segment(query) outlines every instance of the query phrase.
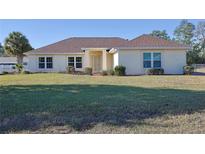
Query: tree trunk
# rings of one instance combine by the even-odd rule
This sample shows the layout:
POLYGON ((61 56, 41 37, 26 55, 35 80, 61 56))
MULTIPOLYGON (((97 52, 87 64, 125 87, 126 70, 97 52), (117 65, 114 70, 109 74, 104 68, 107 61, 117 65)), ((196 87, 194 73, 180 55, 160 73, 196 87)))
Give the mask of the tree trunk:
POLYGON ((17 64, 23 64, 23 55, 17 55, 17 64))

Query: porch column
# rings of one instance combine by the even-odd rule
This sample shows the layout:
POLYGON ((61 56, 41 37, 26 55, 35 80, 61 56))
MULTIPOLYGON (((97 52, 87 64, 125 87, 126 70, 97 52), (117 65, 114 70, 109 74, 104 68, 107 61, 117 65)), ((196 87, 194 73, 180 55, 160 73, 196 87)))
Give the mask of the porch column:
POLYGON ((85 54, 84 63, 85 67, 91 67, 91 64, 90 66, 91 63, 90 62, 91 58, 90 60, 90 55, 88 50, 85 50, 85 54))
POLYGON ((103 50, 102 55, 102 68, 103 70, 107 70, 107 51, 105 50, 103 50))

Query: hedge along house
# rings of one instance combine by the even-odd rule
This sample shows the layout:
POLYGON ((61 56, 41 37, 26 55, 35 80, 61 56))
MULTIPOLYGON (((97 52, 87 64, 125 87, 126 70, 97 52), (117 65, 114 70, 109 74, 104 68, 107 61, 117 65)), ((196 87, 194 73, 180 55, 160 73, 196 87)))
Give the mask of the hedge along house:
POLYGON ((127 40, 122 38, 114 37, 75 37, 63 40, 53 44, 34 50, 30 51, 26 53, 28 57, 28 70, 32 72, 65 72, 68 66, 73 66, 78 71, 83 71, 85 67, 90 67, 93 69, 93 73, 102 72, 100 71, 113 69, 116 65, 122 65, 126 67, 126 75, 139 75, 145 73, 146 69, 153 68, 163 68, 166 74, 183 74, 183 68, 186 64, 186 52, 190 47, 186 45, 180 44, 174 41, 165 40, 163 39, 148 35, 143 35, 131 40, 127 40))

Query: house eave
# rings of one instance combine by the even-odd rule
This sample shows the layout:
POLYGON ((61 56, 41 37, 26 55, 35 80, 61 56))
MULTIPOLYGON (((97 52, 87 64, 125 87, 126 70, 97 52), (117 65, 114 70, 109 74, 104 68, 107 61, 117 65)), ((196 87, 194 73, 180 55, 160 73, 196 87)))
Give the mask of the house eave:
POLYGON ((95 51, 100 50, 98 51, 105 50, 110 50, 110 48, 81 48, 82 51, 95 51))
POLYGON ((157 49, 162 50, 162 49, 173 50, 173 49, 176 50, 188 50, 192 48, 189 47, 119 47, 115 49, 123 49, 127 50, 131 49, 144 50, 142 49, 147 50, 151 49, 150 50, 156 49, 157 51, 157 49))
POLYGON ((61 53, 50 53, 48 52, 44 53, 40 52, 36 52, 34 53, 24 53, 27 55, 63 55, 76 54, 85 54, 82 52, 75 52, 61 53))

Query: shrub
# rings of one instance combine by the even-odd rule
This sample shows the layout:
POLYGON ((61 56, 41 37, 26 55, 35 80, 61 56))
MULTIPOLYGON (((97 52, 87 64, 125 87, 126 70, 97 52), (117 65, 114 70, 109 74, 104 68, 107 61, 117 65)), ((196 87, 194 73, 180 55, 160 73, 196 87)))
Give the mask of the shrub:
POLYGON ((17 68, 18 73, 22 73, 23 69, 23 65, 21 64, 16 64, 15 67, 16 70, 17 68))
POLYGON ((24 71, 21 73, 26 74, 30 74, 32 72, 28 71, 24 71))
POLYGON ((66 69, 67 73, 70 74, 74 74, 75 72, 75 68, 72 66, 68 66, 66 69))
POLYGON ((81 71, 75 71, 74 75, 85 75, 85 73, 81 71))
POLYGON ((2 74, 5 75, 10 73, 6 71, 3 71, 2 74))
POLYGON ((192 66, 186 65, 188 66, 184 66, 183 69, 185 75, 191 75, 194 71, 194 67, 192 66))
POLYGON ((104 76, 108 75, 107 71, 105 70, 103 70, 102 73, 103 77, 104 76))
POLYGON ((107 74, 110 75, 114 75, 115 73, 113 69, 111 69, 107 71, 107 74))
POLYGON ((86 73, 84 74, 91 75, 92 75, 92 68, 90 67, 85 67, 84 71, 86 73))
POLYGON ((152 69, 147 69, 146 72, 147 75, 163 75, 164 73, 164 69, 160 68, 159 69, 155 68, 150 68, 152 69))
POLYGON ((115 75, 120 76, 124 76, 125 74, 126 67, 125 67, 121 65, 117 66, 115 68, 115 75))

